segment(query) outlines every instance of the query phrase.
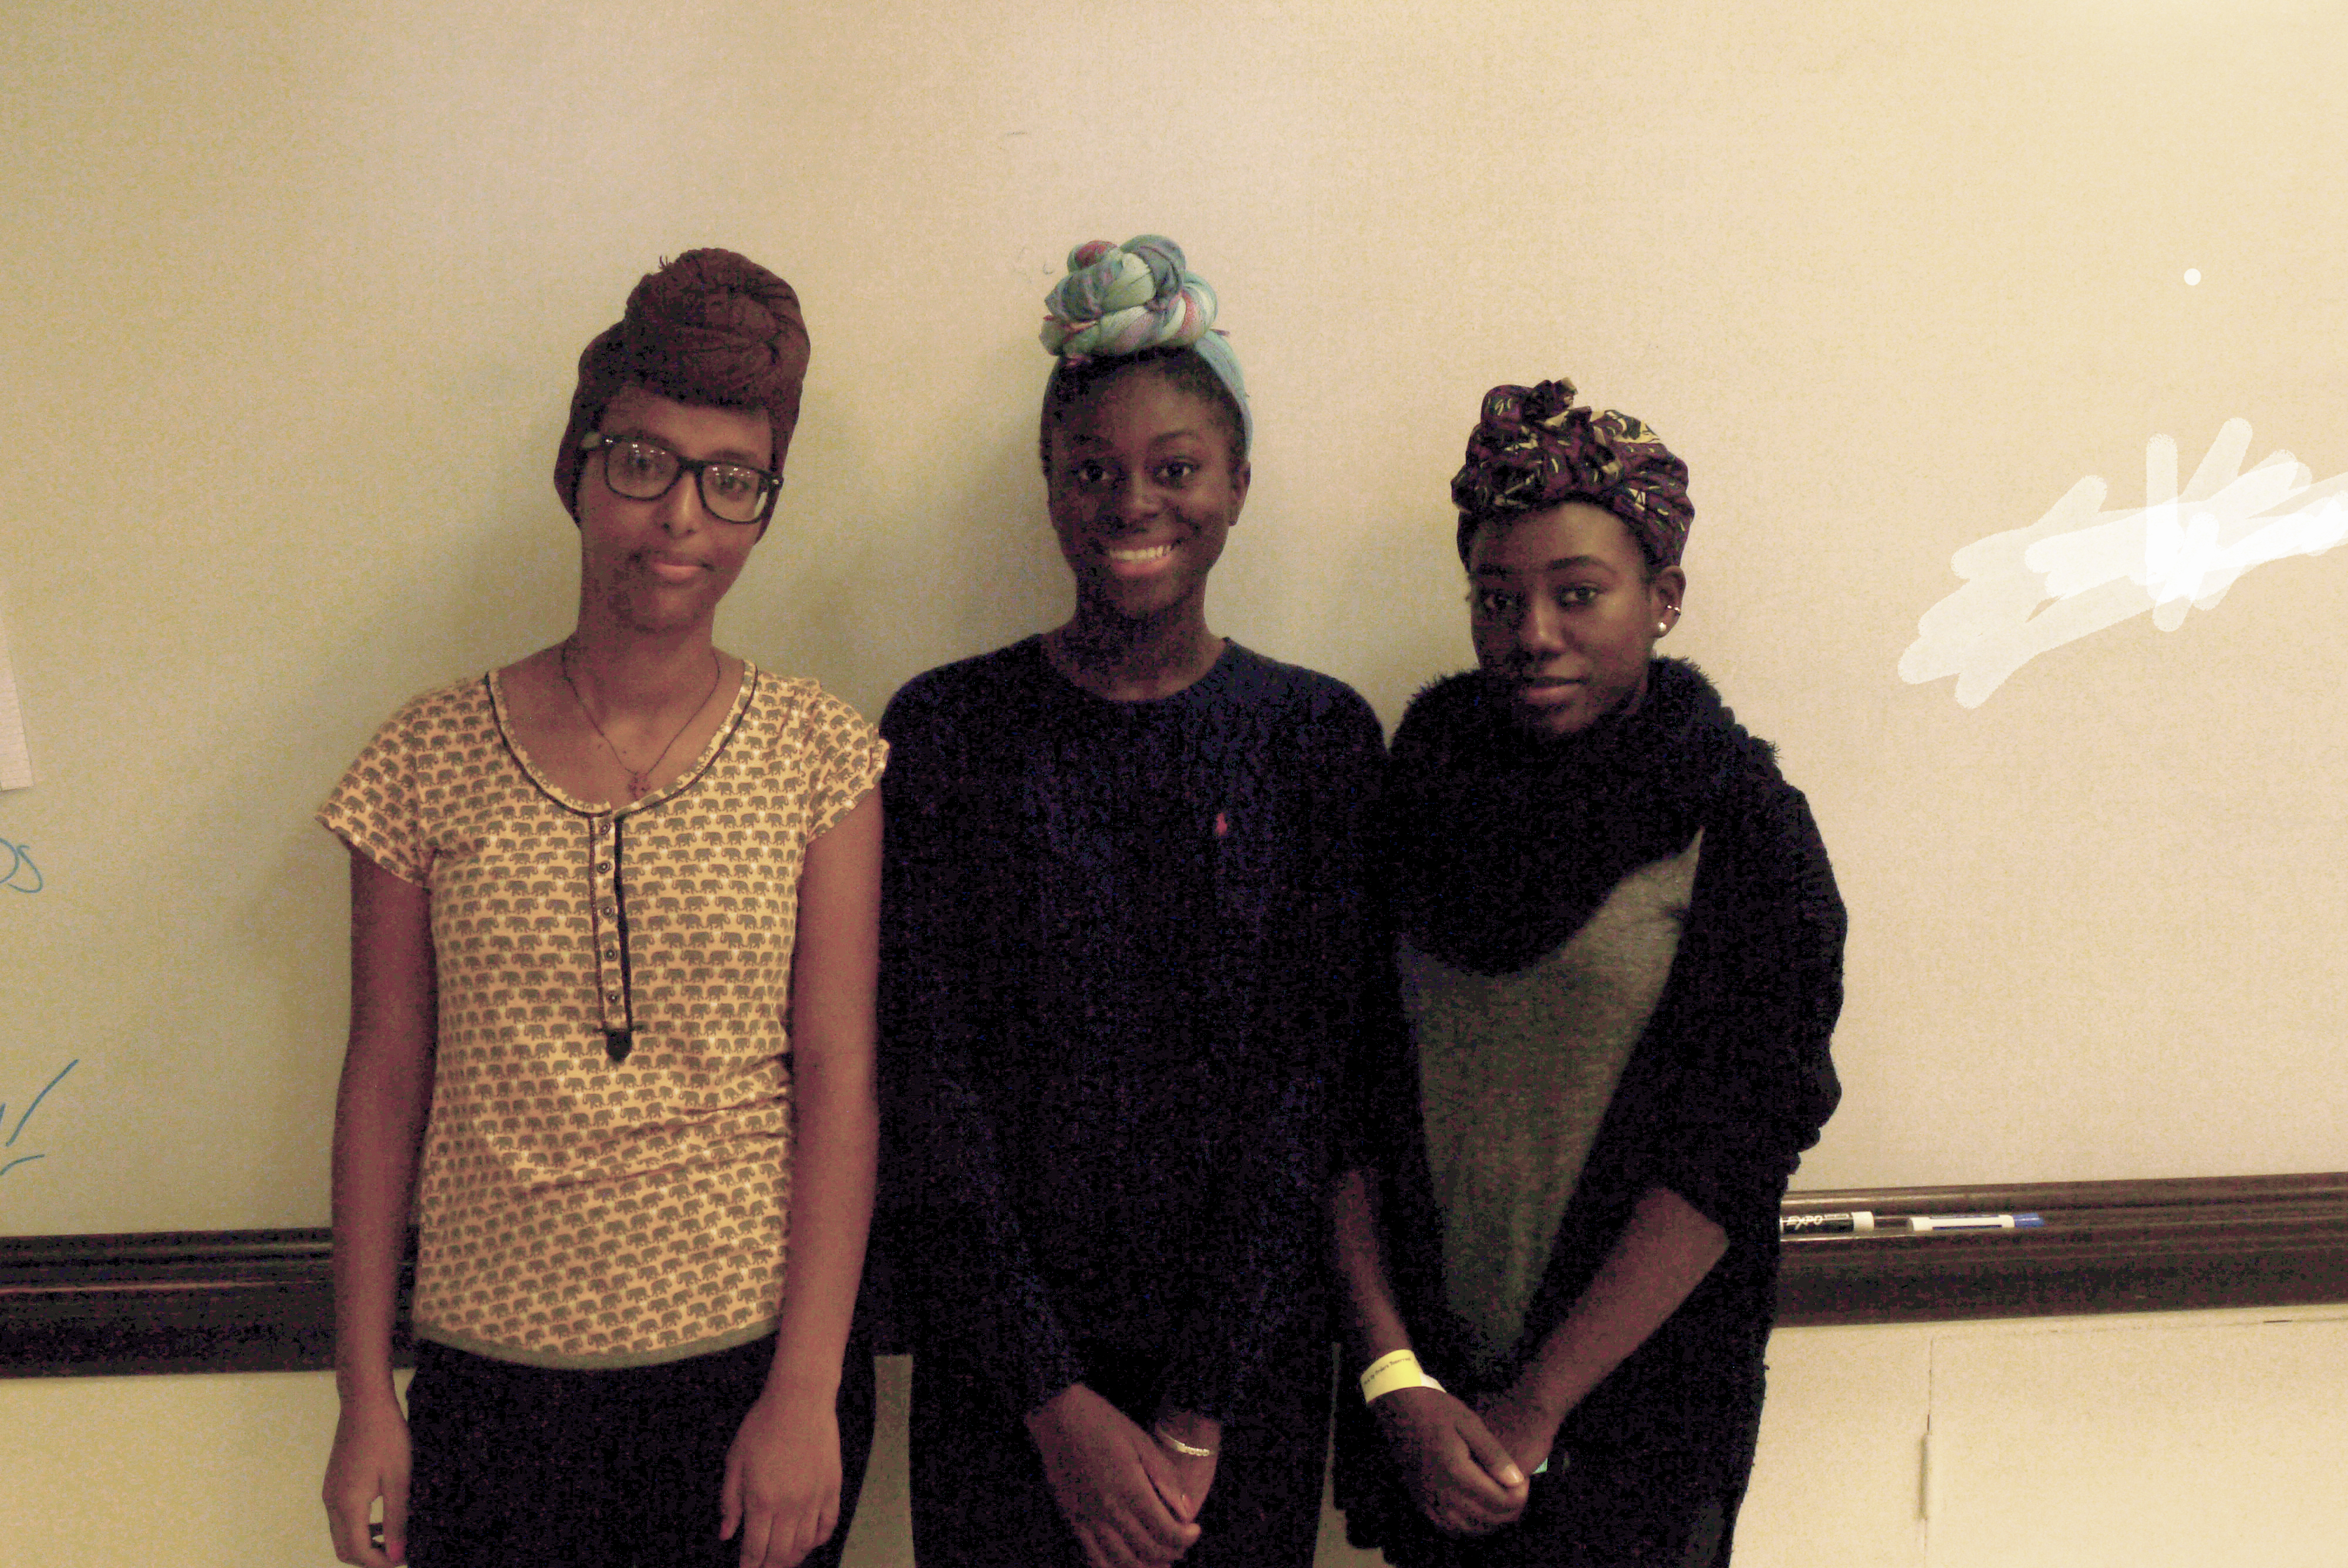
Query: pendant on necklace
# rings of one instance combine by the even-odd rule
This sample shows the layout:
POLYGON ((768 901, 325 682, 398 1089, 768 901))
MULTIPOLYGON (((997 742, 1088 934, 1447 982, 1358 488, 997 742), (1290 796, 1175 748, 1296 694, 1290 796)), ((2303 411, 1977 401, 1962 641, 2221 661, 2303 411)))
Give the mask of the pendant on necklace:
POLYGON ((640 798, 647 793, 649 788, 649 775, 642 773, 630 773, 630 785, 633 798, 640 798))

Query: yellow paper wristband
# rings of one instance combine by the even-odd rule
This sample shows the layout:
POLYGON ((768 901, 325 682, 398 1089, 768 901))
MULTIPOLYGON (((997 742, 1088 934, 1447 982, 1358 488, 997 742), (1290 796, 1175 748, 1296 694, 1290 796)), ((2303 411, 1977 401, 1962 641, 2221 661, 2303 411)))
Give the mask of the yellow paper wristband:
POLYGON ((1423 1370, 1412 1350, 1406 1348, 1391 1352, 1374 1362, 1362 1375, 1359 1381, 1365 1403, 1373 1402, 1385 1395, 1406 1389, 1427 1388, 1442 1392, 1442 1385, 1423 1370))

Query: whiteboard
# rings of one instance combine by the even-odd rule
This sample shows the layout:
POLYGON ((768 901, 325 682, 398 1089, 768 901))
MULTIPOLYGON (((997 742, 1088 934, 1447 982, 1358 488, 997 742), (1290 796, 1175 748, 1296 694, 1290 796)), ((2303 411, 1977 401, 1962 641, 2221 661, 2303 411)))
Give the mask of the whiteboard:
POLYGON ((0 168, 7 439, 0 444, 0 602, 33 785, 0 794, 0 864, 26 863, 0 890, 0 1231, 31 1233, 317 1225, 345 1001, 343 855, 308 815, 374 726, 406 695, 520 656, 568 629, 576 560, 548 477, 578 350, 660 255, 718 242, 773 265, 801 291, 816 351, 781 517, 724 611, 728 648, 824 682, 873 717, 908 675, 1050 624, 1066 604, 1033 456, 1041 298, 1076 241, 1168 232, 1219 289, 1259 419, 1254 487, 1210 601, 1215 629, 1355 683, 1391 727, 1414 688, 1469 658, 1445 487, 1486 386, 1559 375, 1653 422, 1693 468, 1688 616, 1663 649, 1698 660, 1814 801, 1852 912, 1842 1110, 1798 1179, 1808 1187, 2335 1170, 2348 1149, 2343 1081, 2348 550, 2266 559, 2209 603, 2215 556, 2167 555, 2173 627, 2141 612, 2036 654, 1969 707, 1954 677, 1902 678, 1925 614, 1963 588, 1959 552, 2043 520, 2093 476, 2103 498, 2071 520, 2152 528, 2147 449, 2166 436, 2188 480, 2234 420, 2248 423, 2243 469, 2284 448, 2315 485, 2347 472, 2348 11, 2320 3, 2066 0, 1945 5, 1086 4, 1052 15, 1011 4, 416 6, 312 5, 18 7, 0 75, 12 150, 0 168))

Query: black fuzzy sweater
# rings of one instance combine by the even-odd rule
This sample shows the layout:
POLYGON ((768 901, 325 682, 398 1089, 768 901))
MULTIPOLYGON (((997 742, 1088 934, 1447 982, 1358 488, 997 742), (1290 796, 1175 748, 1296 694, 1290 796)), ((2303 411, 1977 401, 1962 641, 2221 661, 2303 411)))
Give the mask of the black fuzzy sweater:
MULTIPOLYGON (((1692 899, 1669 979, 1628 1062, 1557 1234, 1507 1378, 1512 1377, 1571 1307, 1617 1241, 1638 1198, 1658 1185, 1678 1194, 1727 1233, 1728 1251, 1675 1314, 1569 1415, 1558 1440, 1562 1450, 1716 1454, 1723 1485, 1737 1485, 1762 1396, 1763 1354, 1775 1311, 1778 1205, 1789 1176, 1840 1097, 1828 1047, 1840 1005, 1845 912, 1805 797, 1782 778, 1769 749, 1738 727, 1694 665, 1658 659, 1641 710, 1586 735, 1551 742, 1512 730, 1478 676, 1453 677, 1420 693, 1397 731, 1376 843, 1395 917, 1417 945, 1457 966, 1504 973, 1536 960, 1570 937, 1624 873, 1705 833, 1692 899)), ((1415 1050, 1395 1009, 1365 1039, 1348 1076, 1343 1160, 1377 1183, 1389 1273, 1422 1363, 1456 1393, 1474 1397, 1468 1334, 1445 1304, 1440 1215, 1431 1194, 1415 1050)), ((1341 1415, 1338 1490, 1355 1541, 1372 1545, 1415 1514, 1354 1393, 1341 1415)))
POLYGON ((1364 884, 1363 827, 1385 763, 1380 729, 1366 703, 1343 683, 1231 646, 1200 682, 1154 702, 1108 702, 1058 676, 1035 639, 917 677, 889 704, 881 1006, 887 1202, 915 1236, 916 1346, 950 1347, 984 1367, 1012 1419, 1085 1378, 1093 1348, 1161 1365, 1165 1398, 1226 1421, 1246 1417, 1267 1378, 1313 1379, 1313 1368, 1271 1365, 1301 1337, 1322 1344, 1332 1084, 1379 966, 1364 884))

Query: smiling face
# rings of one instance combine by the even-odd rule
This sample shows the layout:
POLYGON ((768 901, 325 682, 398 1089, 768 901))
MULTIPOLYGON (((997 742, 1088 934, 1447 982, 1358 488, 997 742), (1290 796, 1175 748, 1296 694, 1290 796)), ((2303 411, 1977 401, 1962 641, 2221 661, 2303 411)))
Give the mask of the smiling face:
MULTIPOLYGON (((638 632, 674 630, 709 623, 765 527, 723 522, 705 510, 694 476, 681 472, 665 495, 649 502, 619 496, 604 480, 608 452, 590 456, 579 473, 575 511, 582 538, 582 617, 604 617, 638 632)), ((728 461, 768 468, 773 436, 765 412, 684 404, 636 385, 613 395, 597 424, 600 433, 657 444, 687 459, 728 461)))
POLYGON ((1046 436, 1045 467, 1050 512, 1061 549, 1076 579, 1078 617, 1141 620, 1203 614, 1205 582, 1244 503, 1251 473, 1245 462, 1234 466, 1229 418, 1222 409, 1152 369, 1139 368, 1101 384, 1062 411, 1046 436))
POLYGON ((1549 736, 1578 733, 1611 714, 1633 709, 1643 695, 1653 643, 1678 614, 1686 579, 1676 565, 1653 572, 1625 523, 1612 512, 1587 501, 1570 501, 1516 518, 1482 524, 1469 547, 1471 626, 1480 666, 1504 691, 1519 723, 1549 736))

